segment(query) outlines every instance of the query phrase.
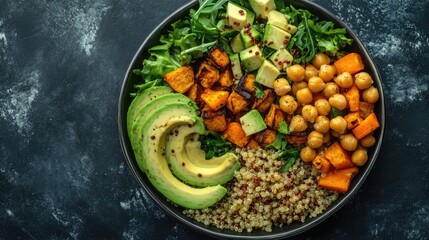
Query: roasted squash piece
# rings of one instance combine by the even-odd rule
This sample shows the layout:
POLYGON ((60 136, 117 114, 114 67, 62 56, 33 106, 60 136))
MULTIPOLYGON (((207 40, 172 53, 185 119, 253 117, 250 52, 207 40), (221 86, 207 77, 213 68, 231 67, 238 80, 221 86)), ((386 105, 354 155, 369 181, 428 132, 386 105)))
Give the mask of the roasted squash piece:
POLYGON ((211 109, 215 111, 219 110, 222 107, 226 105, 228 100, 229 92, 225 91, 214 91, 210 89, 205 89, 201 96, 201 98, 210 108, 211 109))
POLYGON ((352 87, 349 88, 347 92, 343 93, 343 94, 347 100, 349 107, 350 111, 354 112, 359 110, 359 105, 360 95, 359 90, 355 84, 353 84, 352 87))
POLYGON ((318 170, 323 173, 329 173, 327 172, 331 171, 332 165, 326 158, 320 155, 317 155, 315 159, 312 162, 313 166, 318 170))
POLYGON ((172 89, 179 93, 184 93, 188 91, 192 86, 194 83, 194 72, 191 66, 183 66, 164 75, 164 80, 170 85, 172 89))
POLYGON ((238 87, 245 91, 249 93, 254 93, 255 91, 255 84, 254 86, 255 79, 255 75, 251 74, 246 74, 239 80, 238 87))
POLYGON ((286 138, 288 142, 289 143, 295 145, 299 145, 303 144, 307 142, 307 138, 308 136, 307 132, 303 131, 304 132, 293 132, 287 135, 286 134, 286 138))
POLYGON ((232 71, 230 67, 227 67, 222 71, 220 75, 220 79, 219 82, 220 86, 225 87, 231 87, 229 86, 233 85, 233 75, 232 71))
POLYGON ((367 117, 355 128, 352 131, 355 137, 359 140, 371 133, 380 127, 380 123, 379 123, 375 114, 376 113, 372 113, 367 117))
POLYGON ((274 122, 274 124, 272 128, 275 130, 278 130, 280 126, 280 123, 284 121, 285 121, 285 119, 283 111, 281 109, 277 109, 275 113, 274 122))
POLYGON ((260 113, 264 113, 269 110, 270 107, 274 101, 276 96, 275 92, 271 89, 265 89, 264 92, 264 96, 261 98, 256 99, 252 107, 253 109, 257 109, 260 113))
POLYGON ((351 181, 352 177, 356 175, 359 171, 360 170, 356 167, 353 167, 345 169, 331 171, 324 176, 321 176, 318 183, 318 186, 335 191, 343 192, 347 192, 349 188, 351 181))
POLYGON ((241 95, 234 90, 229 96, 227 103, 227 108, 234 114, 238 113, 247 109, 249 104, 248 105, 248 100, 247 100, 241 95))
POLYGON ((277 131, 271 130, 272 129, 267 129, 263 131, 256 134, 254 139, 259 145, 264 147, 274 142, 277 136, 277 131))
POLYGON ((225 51, 224 51, 218 46, 216 46, 210 51, 208 55, 210 59, 213 63, 215 65, 219 68, 223 70, 224 69, 230 64, 230 60, 228 55, 227 55, 225 51))
POLYGON ((203 93, 203 89, 200 84, 194 83, 188 91, 186 95, 195 102, 196 102, 198 106, 200 106, 202 105, 201 94, 203 93))
POLYGON ((270 109, 266 115, 264 119, 265 124, 269 127, 272 128, 274 124, 274 121, 277 109, 279 109, 279 106, 275 104, 272 104, 270 108, 270 109))
POLYGON ((362 119, 364 119, 370 115, 374 110, 374 104, 361 101, 360 103, 359 101, 359 114, 362 119))
POLYGON ((220 79, 220 75, 218 69, 213 66, 209 65, 207 62, 203 62, 200 66, 197 74, 196 77, 200 83, 204 88, 210 88, 220 79))
POLYGON ((221 110, 217 111, 207 110, 209 111, 203 111, 202 113, 202 117, 204 124, 209 131, 222 132, 226 130, 227 126, 227 122, 225 114, 225 112, 221 110))
POLYGON ((253 139, 251 139, 247 145, 246 147, 251 149, 255 149, 260 147, 259 146, 258 142, 253 139))
POLYGON ((240 147, 244 147, 250 141, 250 137, 246 135, 240 123, 236 122, 231 122, 227 125, 227 129, 221 134, 229 141, 234 144, 240 147))
POLYGON ((325 158, 327 158, 336 169, 343 169, 353 167, 355 166, 351 160, 350 153, 346 150, 342 148, 339 142, 334 142, 332 145, 327 148, 324 154, 325 158))
POLYGON ((352 129, 359 125, 359 124, 364 120, 360 117, 359 112, 352 112, 343 117, 347 122, 347 127, 348 129, 352 129))

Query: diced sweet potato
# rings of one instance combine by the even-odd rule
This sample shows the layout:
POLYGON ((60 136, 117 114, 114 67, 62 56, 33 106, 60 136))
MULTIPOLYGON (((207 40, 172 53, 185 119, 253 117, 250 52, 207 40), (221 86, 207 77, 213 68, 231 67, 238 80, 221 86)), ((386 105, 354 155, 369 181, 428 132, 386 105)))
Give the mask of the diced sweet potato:
POLYGON ((380 127, 380 125, 375 114, 376 113, 371 113, 368 117, 363 120, 359 125, 352 130, 353 133, 355 137, 359 140, 371 133, 375 130, 380 127))
POLYGON ((194 72, 191 66, 183 66, 164 75, 164 79, 176 92, 183 93, 187 92, 192 86, 194 83, 194 72))
POLYGON ((254 139, 256 140, 259 145, 264 147, 274 142, 277 136, 277 131, 271 130, 272 129, 267 129, 263 131, 256 134, 254 139))
POLYGON ((252 108, 255 109, 257 109, 260 113, 264 113, 269 110, 270 107, 274 101, 276 96, 275 92, 271 89, 265 89, 264 92, 264 96, 261 98, 256 99, 254 103, 252 108))
POLYGON ((223 136, 229 141, 239 147, 244 147, 250 141, 250 137, 246 135, 240 123, 236 122, 231 122, 227 125, 227 129, 223 132, 223 136))
POLYGON ((281 122, 285 121, 284 113, 281 109, 277 109, 275 113, 274 124, 272 128, 275 130, 278 130, 279 129, 280 125, 281 122))
POLYGON ((227 121, 225 116, 225 112, 220 110, 221 111, 214 111, 208 110, 210 111, 203 111, 202 114, 202 118, 204 123, 206 127, 209 131, 222 132, 226 130, 227 126, 227 121))
POLYGON ((286 138, 288 142, 289 143, 293 145, 299 145, 303 144, 307 142, 307 138, 308 136, 307 132, 303 131, 304 132, 293 132, 287 135, 286 134, 286 138))
POLYGON ((272 104, 270 107, 270 108, 264 119, 265 124, 269 127, 272 128, 274 126, 274 122, 277 109, 279 109, 279 105, 275 104, 272 104))
POLYGON ((210 51, 208 55, 210 59, 217 67, 221 69, 225 69, 230 63, 230 61, 229 57, 220 47, 216 46, 210 51))
POLYGON ((228 100, 229 92, 225 91, 214 91, 210 89, 205 89, 202 95, 201 94, 201 98, 212 110, 216 111, 220 109, 222 107, 226 105, 228 100))
POLYGON ((359 115, 364 119, 370 115, 374 110, 374 105, 372 103, 362 102, 363 101, 359 102, 359 115))
POLYGON ((331 146, 328 147, 324 154, 324 157, 328 159, 334 167, 336 169, 340 169, 349 168, 355 166, 352 162, 351 160, 350 153, 341 147, 341 146, 338 142, 334 142, 331 146))
POLYGON ((220 79, 220 75, 218 69, 210 65, 206 62, 203 62, 200 66, 197 74, 196 77, 199 81, 201 85, 205 88, 210 88, 220 79))
POLYGON ((354 112, 359 110, 359 105, 360 97, 359 90, 356 85, 353 84, 352 87, 349 88, 348 91, 343 94, 347 100, 347 103, 348 101, 350 111, 354 112))
POLYGON ((352 129, 359 125, 359 124, 364 120, 360 117, 359 112, 350 112, 350 113, 344 116, 344 118, 347 122, 347 125, 348 129, 352 129))
POLYGON ((254 86, 255 79, 255 75, 251 74, 246 74, 239 80, 238 87, 245 91, 249 93, 254 93, 255 91, 255 84, 254 86))
POLYGON ((323 173, 329 173, 327 172, 331 171, 332 165, 326 158, 320 155, 317 155, 315 159, 312 162, 313 166, 318 170, 323 173))
POLYGON ((233 85, 233 82, 234 80, 232 71, 230 67, 227 67, 221 72, 220 77, 219 84, 223 87, 229 87, 233 85))
POLYGON ((357 53, 349 53, 343 57, 333 63, 336 69, 337 74, 340 74, 344 72, 347 72, 353 75, 354 74, 364 69, 364 65, 362 61, 361 56, 357 53))
POLYGON ((195 102, 196 102, 198 106, 200 106, 202 105, 201 94, 203 93, 203 89, 199 84, 195 83, 194 83, 188 91, 186 95, 195 102))
POLYGON ((352 168, 348 168, 339 170, 335 170, 328 173, 324 176, 321 176, 318 183, 318 186, 335 191, 343 192, 347 192, 349 188, 351 181, 352 177, 356 175, 359 171, 357 167, 350 167, 352 168))
POLYGON ((246 110, 248 107, 248 101, 241 95, 234 90, 231 93, 229 96, 227 103, 227 108, 234 114, 246 110))
POLYGON ((251 149, 255 149, 259 147, 259 146, 258 142, 253 139, 251 139, 247 145, 246 147, 251 149))

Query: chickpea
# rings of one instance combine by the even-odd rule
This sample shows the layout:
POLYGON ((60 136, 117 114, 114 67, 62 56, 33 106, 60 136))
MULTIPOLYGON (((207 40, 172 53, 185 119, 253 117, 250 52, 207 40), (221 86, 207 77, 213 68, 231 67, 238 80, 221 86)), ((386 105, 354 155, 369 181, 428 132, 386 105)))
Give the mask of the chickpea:
POLYGON ((307 145, 312 148, 318 148, 322 146, 323 144, 323 134, 317 131, 312 131, 308 136, 307 141, 307 145))
POLYGON ((368 159, 367 151, 364 149, 359 149, 355 151, 354 151, 352 155, 351 159, 354 164, 358 166, 362 166, 365 165, 368 159))
POLYGON ((376 141, 375 137, 372 135, 368 135, 364 137, 359 141, 362 146, 365 147, 373 147, 371 146, 375 145, 376 141))
POLYGON ((351 134, 345 134, 347 135, 343 135, 340 137, 340 141, 341 145, 344 149, 349 151, 353 151, 357 148, 358 144, 358 140, 351 134))
POLYGON ((326 84, 325 83, 322 78, 315 76, 316 77, 311 77, 308 81, 308 88, 314 93, 320 92, 324 89, 326 84))
POLYGON ((302 117, 304 116, 299 115, 295 115, 291 120, 289 127, 289 130, 292 132, 301 132, 306 130, 308 126, 306 120, 302 117))
POLYGON ((283 96, 290 92, 291 91, 291 87, 288 81, 284 78, 279 78, 274 81, 274 89, 277 95, 279 96, 283 96))
POLYGON ((308 146, 303 147, 300 152, 300 157, 302 161, 306 162, 310 162, 314 160, 317 154, 315 150, 308 146))
POLYGON ((359 72, 361 73, 357 73, 354 77, 355 77, 355 84, 359 90, 364 90, 370 87, 371 86, 373 81, 371 76, 366 72, 359 72))
POLYGON ((318 76, 324 80, 324 82, 328 82, 332 80, 334 77, 336 73, 336 70, 334 66, 332 65, 328 65, 324 64, 320 67, 318 76))
POLYGON ((331 134, 332 133, 328 132, 327 133, 323 135, 323 143, 326 144, 330 142, 331 140, 331 134))
POLYGON ((313 126, 315 130, 321 133, 325 134, 329 132, 330 128, 330 119, 325 116, 318 116, 313 126))
POLYGON ((328 99, 335 94, 338 94, 340 91, 339 86, 334 82, 327 82, 323 91, 323 95, 328 99))
POLYGON ((325 54, 323 53, 317 53, 313 59, 312 62, 314 66, 318 69, 324 64, 330 64, 331 59, 325 54))
POLYGON ((316 107, 315 107, 311 105, 305 105, 302 109, 302 115, 303 117, 307 122, 314 123, 318 115, 318 111, 317 111, 316 107))
POLYGON ((298 64, 296 64, 287 68, 286 71, 288 78, 294 82, 299 82, 304 80, 305 76, 305 68, 298 64))
POLYGON ((319 114, 325 116, 329 114, 331 110, 331 106, 328 100, 324 99, 318 99, 314 104, 319 114))
POLYGON ((318 76, 318 69, 314 66, 310 64, 306 66, 305 71, 305 80, 308 81, 309 81, 309 79, 315 76, 318 76))
POLYGON ((344 73, 339 74, 334 80, 337 85, 342 88, 350 88, 353 84, 353 78, 351 74, 347 72, 342 72, 344 73))
POLYGON ((347 106, 347 101, 343 94, 335 94, 329 98, 329 102, 331 106, 340 110, 344 110, 347 106))
POLYGON ((336 138, 342 137, 341 136, 341 134, 333 130, 331 130, 331 136, 332 136, 336 138))
POLYGON ((367 89, 363 91, 362 96, 363 100, 366 102, 370 103, 374 103, 378 101, 379 97, 379 94, 378 89, 372 86, 367 89))
POLYGON ((331 118, 330 124, 330 128, 336 132, 340 134, 344 134, 347 128, 347 122, 342 116, 338 116, 332 119, 331 118))
POLYGON ((284 95, 286 96, 282 96, 279 100, 279 105, 281 110, 289 114, 293 114, 293 112, 297 109, 298 105, 298 104, 293 97, 289 95, 284 95))
POLYGON ((303 81, 299 82, 294 82, 292 85, 292 92, 295 97, 297 92, 297 91, 304 88, 307 88, 308 85, 307 82, 303 81))
POLYGON ((308 88, 305 88, 298 90, 296 94, 297 101, 302 104, 307 104, 311 103, 313 99, 312 93, 308 88))

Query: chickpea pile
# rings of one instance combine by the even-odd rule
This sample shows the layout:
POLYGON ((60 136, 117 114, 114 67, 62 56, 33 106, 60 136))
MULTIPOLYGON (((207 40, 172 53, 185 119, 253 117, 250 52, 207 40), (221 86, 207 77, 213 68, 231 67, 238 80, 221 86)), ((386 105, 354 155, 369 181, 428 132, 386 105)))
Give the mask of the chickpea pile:
POLYGON ((372 85, 373 81, 370 75, 364 71, 353 75, 347 72, 337 74, 335 67, 331 62, 330 57, 323 53, 317 53, 311 63, 304 66, 296 64, 288 67, 286 73, 288 78, 291 82, 284 78, 277 79, 274 83, 274 89, 277 95, 280 96, 279 103, 280 109, 289 115, 289 129, 292 134, 305 132, 307 135, 306 145, 300 150, 300 157, 305 162, 312 162, 318 153, 323 155, 323 151, 332 143, 336 141, 340 143, 343 148, 351 153, 351 160, 357 166, 362 166, 368 161, 368 155, 367 148, 372 147, 376 141, 375 137, 371 134, 363 138, 359 141, 353 134, 344 116, 349 110, 347 98, 342 94, 354 85, 359 89, 360 95, 360 101, 372 104, 378 101, 379 97, 378 89, 372 85), (343 112, 343 116, 336 116, 331 118, 332 107, 343 112))

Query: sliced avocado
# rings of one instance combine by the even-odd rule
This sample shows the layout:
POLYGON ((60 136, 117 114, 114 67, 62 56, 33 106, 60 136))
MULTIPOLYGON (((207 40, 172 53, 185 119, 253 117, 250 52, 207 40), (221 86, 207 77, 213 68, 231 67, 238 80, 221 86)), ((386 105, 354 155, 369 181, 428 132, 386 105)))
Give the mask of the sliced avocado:
POLYGON ((265 29, 265 32, 263 40, 264 45, 265 45, 273 49, 277 50, 286 48, 287 44, 288 44, 291 37, 291 34, 282 29, 268 23, 265 29))
POLYGON ((255 70, 259 68, 263 62, 264 60, 262 57, 262 53, 260 49, 257 45, 255 45, 251 47, 244 50, 240 52, 240 58, 243 65, 246 70, 250 72, 255 70))
POLYGON ((244 115, 240 118, 240 122, 244 131, 247 137, 248 136, 254 134, 266 129, 267 127, 260 113, 259 113, 255 108, 244 115))
POLYGON ((182 182, 173 176, 169 168, 165 155, 165 143, 167 135, 176 127, 182 125, 193 125, 197 118, 197 116, 194 109, 188 105, 183 103, 171 103, 152 112, 148 118, 144 122, 140 132, 142 136, 142 141, 139 145, 139 150, 146 167, 145 171, 148 178, 155 188, 166 197, 176 204, 186 208, 195 209, 200 209, 210 207, 225 196, 227 189, 219 185, 202 188, 194 188, 182 182))
POLYGON ((262 18, 267 19, 268 15, 269 12, 276 9, 276 6, 274 0, 249 0, 249 2, 253 10, 256 14, 258 18, 262 18))
POLYGON ((171 133, 167 135, 166 146, 165 153, 166 151, 166 158, 172 172, 177 178, 190 185, 200 187, 212 186, 225 183, 232 179, 234 172, 241 166, 236 155, 232 153, 227 153, 219 158, 224 159, 222 163, 215 167, 204 168, 194 164, 194 161, 200 162, 205 161, 209 161, 211 160, 206 160, 204 155, 202 159, 196 160, 193 159, 202 156, 193 156, 188 154, 186 150, 186 144, 189 136, 194 133, 203 134, 205 133, 205 127, 203 121, 199 117, 193 126, 182 125, 173 129, 171 133))
POLYGON ((255 81, 265 86, 270 88, 274 88, 274 82, 280 74, 280 71, 269 61, 265 60, 259 69, 257 74, 256 77, 255 81))
POLYGON ((280 28, 286 31, 287 31, 288 21, 285 15, 279 11, 273 10, 271 11, 270 11, 268 15, 268 19, 267 24, 270 24, 280 28))
POLYGON ((293 56, 285 49, 279 49, 281 50, 277 50, 270 58, 270 59, 275 66, 281 71, 286 71, 286 69, 293 61, 293 56))
POLYGON ((230 46, 233 52, 236 53, 240 52, 240 51, 244 50, 244 47, 240 33, 236 35, 231 41, 230 46))
POLYGON ((288 25, 286 29, 287 32, 291 34, 295 34, 297 30, 297 27, 293 25, 289 24, 288 25))
POLYGON ((243 77, 243 73, 242 71, 240 59, 238 53, 231 55, 230 58, 231 63, 231 67, 233 74, 234 79, 241 79, 242 75, 243 77))
POLYGON ((130 135, 134 121, 136 120, 140 113, 140 109, 144 106, 150 101, 160 96, 168 93, 172 93, 173 91, 170 87, 166 86, 155 86, 157 87, 153 87, 146 89, 142 92, 137 94, 131 103, 128 109, 127 116, 127 130, 130 138, 130 135))
POLYGON ((136 160, 140 167, 140 168, 145 169, 144 162, 142 162, 138 149, 138 145, 142 140, 142 135, 138 134, 141 132, 142 125, 151 114, 154 111, 167 104, 172 103, 184 103, 192 107, 196 111, 198 108, 194 102, 189 98, 182 94, 176 93, 169 93, 164 95, 160 95, 156 97, 150 98, 146 103, 146 105, 142 106, 138 112, 138 117, 134 122, 131 127, 131 131, 129 134, 131 145, 134 151, 136 160))
POLYGON ((240 32, 240 34, 244 48, 248 48, 252 46, 257 44, 258 41, 259 43, 260 33, 253 27, 251 26, 243 28, 240 32))

